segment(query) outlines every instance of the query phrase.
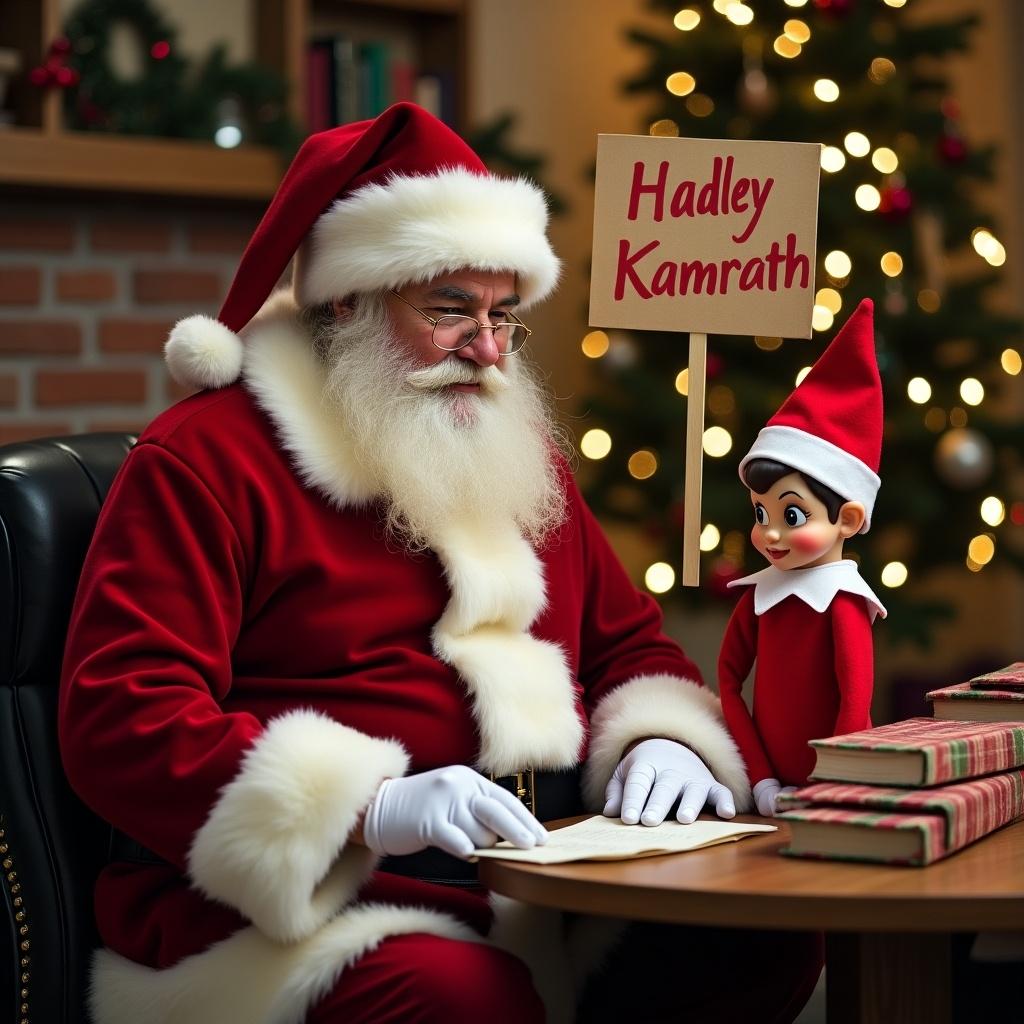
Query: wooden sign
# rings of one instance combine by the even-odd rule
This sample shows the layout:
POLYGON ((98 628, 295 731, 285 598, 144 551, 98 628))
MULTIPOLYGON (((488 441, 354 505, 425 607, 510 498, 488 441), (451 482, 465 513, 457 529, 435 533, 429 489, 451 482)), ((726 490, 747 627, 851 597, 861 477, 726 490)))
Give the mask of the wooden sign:
POLYGON ((817 207, 821 146, 816 144, 601 135, 598 140, 590 309, 590 325, 690 333, 683 583, 696 586, 699 573, 701 458, 707 333, 810 338, 815 276, 817 207))

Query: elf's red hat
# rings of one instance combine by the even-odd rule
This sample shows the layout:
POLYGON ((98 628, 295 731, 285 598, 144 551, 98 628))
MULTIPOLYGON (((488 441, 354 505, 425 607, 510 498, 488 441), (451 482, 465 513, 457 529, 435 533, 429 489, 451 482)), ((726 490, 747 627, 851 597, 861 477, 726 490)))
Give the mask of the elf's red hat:
POLYGON ((879 469, 883 425, 882 392, 874 345, 872 300, 863 300, 813 367, 760 433, 739 467, 741 478, 745 466, 755 458, 773 459, 819 481, 847 500, 861 502, 867 511, 861 533, 868 531, 874 503, 880 484, 879 469))
POLYGON ((462 268, 515 273, 522 309, 544 298, 556 284, 560 266, 546 237, 547 209, 542 192, 526 180, 493 177, 470 147, 448 127, 413 103, 397 103, 373 120, 345 125, 310 136, 300 148, 245 251, 217 320, 202 316, 188 317, 174 327, 166 348, 167 361, 174 378, 192 387, 221 387, 238 378, 244 347, 237 335, 263 305, 294 255, 293 288, 298 305, 312 305, 359 292, 398 287, 462 268))

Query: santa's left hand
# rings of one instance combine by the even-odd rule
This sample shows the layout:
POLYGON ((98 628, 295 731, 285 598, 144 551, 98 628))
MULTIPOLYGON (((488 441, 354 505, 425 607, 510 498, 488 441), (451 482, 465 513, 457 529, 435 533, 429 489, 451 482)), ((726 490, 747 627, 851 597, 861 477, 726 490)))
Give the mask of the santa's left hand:
POLYGON ((761 779, 753 788, 752 794, 758 813, 763 816, 774 816, 777 812, 777 799, 780 794, 787 794, 795 792, 798 787, 794 786, 781 786, 779 780, 773 778, 761 779))
POLYGON ((686 824, 693 822, 707 802, 712 804, 719 817, 732 818, 735 814, 735 802, 729 789, 717 781, 698 755, 678 742, 658 738, 644 740, 626 754, 616 768, 606 788, 603 815, 611 817, 619 815, 625 824, 641 823, 650 826, 662 824, 674 803, 678 800, 677 821, 686 824))

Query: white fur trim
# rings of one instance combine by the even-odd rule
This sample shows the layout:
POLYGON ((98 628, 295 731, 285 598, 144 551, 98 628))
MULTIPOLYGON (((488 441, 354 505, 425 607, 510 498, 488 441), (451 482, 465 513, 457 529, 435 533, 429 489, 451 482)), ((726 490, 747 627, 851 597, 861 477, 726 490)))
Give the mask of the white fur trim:
POLYGON ((90 1001, 91 1017, 95 1024, 220 1024, 235 1021, 251 1024, 301 1024, 309 1008, 330 991, 343 970, 390 935, 428 933, 459 941, 476 942, 484 941, 468 926, 443 913, 426 909, 367 904, 354 907, 325 925, 316 935, 288 946, 274 942, 254 928, 247 928, 170 968, 161 971, 138 965, 105 949, 94 956, 90 1001))
POLYGON ((196 886, 208 896, 242 911, 270 940, 288 943, 310 936, 352 899, 374 866, 375 856, 363 846, 346 845, 347 837, 384 778, 404 775, 409 758, 398 742, 373 738, 312 711, 302 710, 274 718, 245 757, 238 775, 226 786, 193 841, 187 867, 196 886))
POLYGON ((435 655, 457 669, 471 696, 473 714, 480 736, 479 767, 502 775, 522 768, 559 769, 576 765, 584 735, 575 689, 564 651, 556 645, 533 637, 526 632, 545 604, 545 583, 539 558, 510 522, 453 526, 432 544, 443 564, 451 590, 450 601, 432 636, 435 655))
POLYGON ((772 459, 811 477, 834 491, 846 500, 863 503, 865 509, 865 520, 859 532, 864 534, 869 530, 874 503, 880 486, 880 478, 862 461, 843 449, 820 437, 790 426, 768 426, 760 431, 752 447, 739 464, 740 478, 747 463, 756 458, 772 459))
POLYGON ((750 791, 743 760, 725 725, 718 698, 708 689, 692 681, 665 674, 637 677, 617 687, 604 697, 592 714, 592 741, 584 770, 583 793, 586 805, 597 812, 603 807, 605 788, 627 745, 640 738, 657 736, 676 740, 689 746, 701 756, 717 780, 732 791, 738 813, 752 807, 750 791))
POLYGON ((303 483, 321 493, 336 507, 343 508, 368 502, 375 495, 370 475, 357 464, 337 419, 331 415, 324 401, 325 370, 313 351, 311 340, 297 319, 298 310, 289 292, 278 292, 243 332, 246 345, 245 380, 257 403, 276 425, 279 437, 303 483))
POLYGON ((221 322, 208 316, 197 314, 178 321, 172 330, 164 347, 165 359, 171 376, 181 385, 198 389, 221 388, 235 381, 239 375, 242 363, 243 347, 239 337, 221 322))
POLYGON ((548 214, 542 191, 525 179, 505 179, 449 167, 429 175, 395 175, 382 184, 369 184, 333 204, 317 221, 296 255, 293 278, 294 293, 302 306, 328 301, 339 296, 420 282, 463 268, 515 272, 523 309, 546 297, 556 285, 561 267, 546 237, 548 214))

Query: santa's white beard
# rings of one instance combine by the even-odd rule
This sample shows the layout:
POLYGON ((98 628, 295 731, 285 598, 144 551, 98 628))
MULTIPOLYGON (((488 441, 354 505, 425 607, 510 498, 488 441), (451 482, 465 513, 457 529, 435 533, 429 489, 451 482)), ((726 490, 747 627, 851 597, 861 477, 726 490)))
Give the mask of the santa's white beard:
POLYGON ((564 519, 565 496, 553 456, 559 433, 542 387, 517 355, 506 361, 506 371, 482 367, 455 354, 428 368, 416 367, 395 334, 379 296, 360 296, 351 315, 321 330, 317 342, 329 368, 324 398, 336 408, 359 463, 375 478, 389 533, 409 549, 424 549, 455 523, 485 524, 512 520, 529 540, 538 543, 564 519), (448 385, 458 382, 478 382, 479 392, 454 392, 448 385))

